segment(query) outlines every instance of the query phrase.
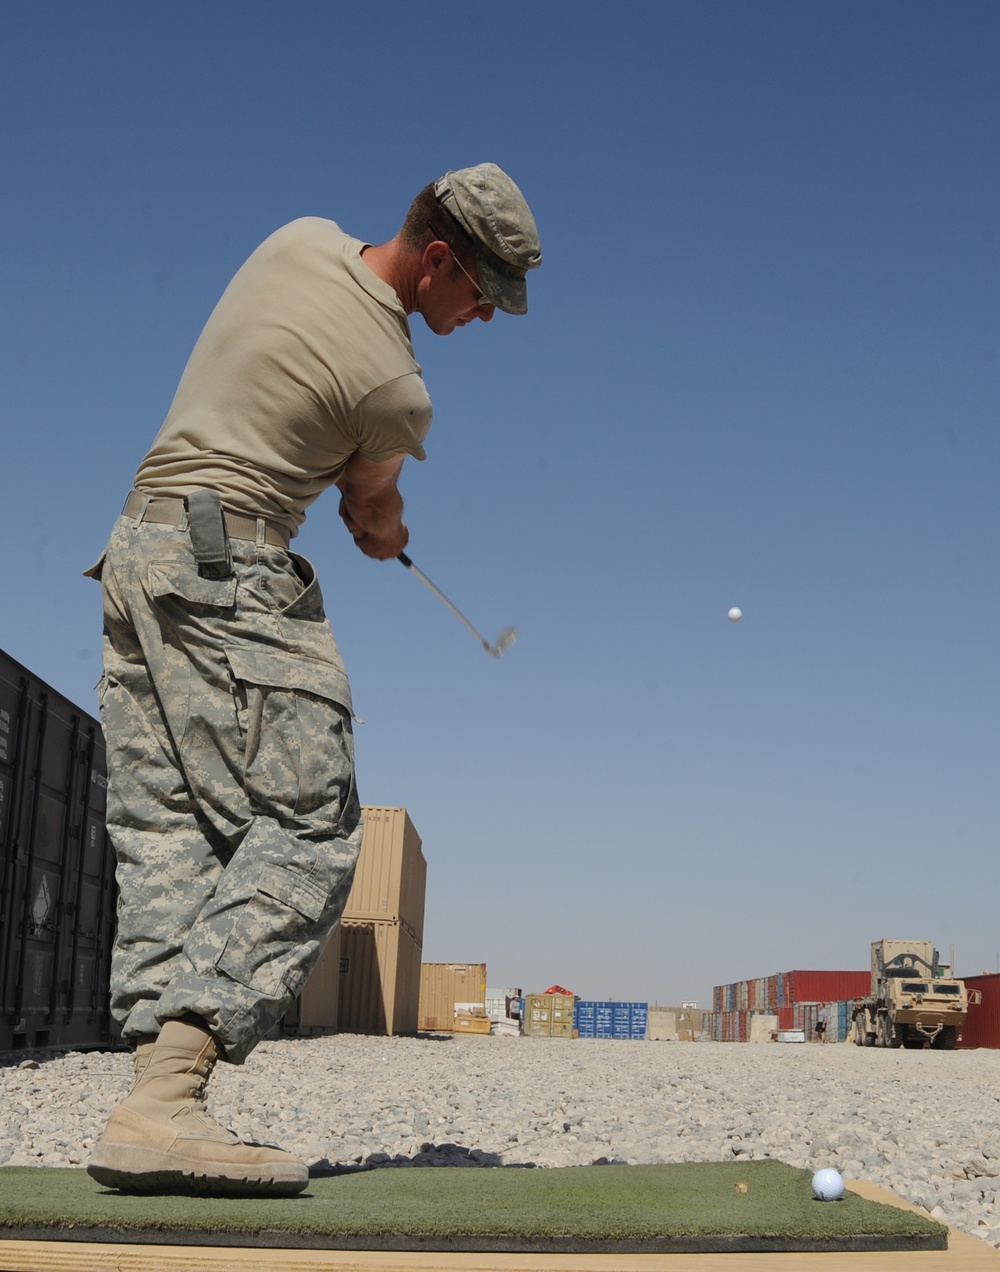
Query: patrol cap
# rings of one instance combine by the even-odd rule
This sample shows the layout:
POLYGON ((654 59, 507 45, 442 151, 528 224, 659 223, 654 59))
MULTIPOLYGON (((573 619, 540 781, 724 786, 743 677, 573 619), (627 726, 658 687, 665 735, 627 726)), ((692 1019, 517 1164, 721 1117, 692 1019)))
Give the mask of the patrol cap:
POLYGON ((435 193, 439 201, 469 234, 476 245, 481 286, 488 299, 505 312, 522 315, 527 312, 526 271, 541 264, 540 242, 534 218, 520 190, 510 177, 494 163, 484 163, 471 167, 448 172, 435 183, 435 193))

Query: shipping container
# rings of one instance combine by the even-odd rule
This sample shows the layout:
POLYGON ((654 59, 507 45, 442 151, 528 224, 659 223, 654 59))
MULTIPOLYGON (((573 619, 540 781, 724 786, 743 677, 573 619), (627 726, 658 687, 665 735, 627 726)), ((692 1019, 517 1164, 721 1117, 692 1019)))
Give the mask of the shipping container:
POLYGON ((342 951, 342 932, 339 924, 297 1001, 286 1015, 282 1026, 285 1034, 306 1035, 332 1032, 339 1028, 365 1033, 416 1033, 414 997, 419 995, 419 971, 413 972, 413 947, 422 947, 426 869, 420 839, 405 809, 363 805, 364 832, 355 875, 341 920, 358 928, 350 935, 351 952, 342 951), (351 1023, 341 1026, 341 994, 347 995, 343 1018, 351 1023), (348 970, 341 970, 346 957, 348 970))
POLYGON ((575 1014, 576 996, 571 994, 550 993, 528 994, 525 998, 525 1016, 522 1022, 523 1033, 533 1037, 572 1037, 575 1029, 575 1014))
POLYGON ((850 1031, 852 1000, 822 1003, 800 1003, 777 1008, 770 1012, 741 1011, 702 1013, 701 1036, 718 1041, 748 1041, 753 1037, 760 1040, 762 1033, 801 1034, 805 1042, 822 1042, 814 1027, 821 1012, 827 1017, 826 1042, 838 1042, 846 1040, 850 1031), (763 1026, 762 1021, 770 1022, 763 1026))
POLYGON ((796 1003, 844 1000, 866 996, 870 988, 870 974, 869 970, 859 971, 796 970, 784 973, 785 993, 783 1005, 792 1005, 796 1003))
POLYGON ((824 971, 797 970, 777 974, 773 976, 713 987, 713 1002, 716 1011, 765 1011, 772 1013, 781 1008, 792 1007, 799 1002, 823 1002, 844 1001, 868 994, 870 976, 868 972, 824 971))
POLYGON ((648 1023, 648 1004, 636 1002, 577 1000, 574 1010, 574 1024, 579 1038, 610 1038, 620 1040, 637 1040, 646 1038, 648 1023))
POLYGON ((967 1019, 960 1030, 957 1045, 961 1049, 980 1048, 1000 1048, 1000 975, 988 974, 962 978, 968 994, 969 1003, 967 1019))
POLYGON ((819 1041, 814 1028, 821 1008, 819 1003, 797 1003, 794 1008, 794 1028, 804 1031, 806 1042, 812 1042, 819 1041))
POLYGON ((115 927, 114 854, 105 827, 107 777, 104 739, 98 722, 8 656, 0 651, 0 1012, 0 1049, 48 1046, 106 1046, 120 1040, 109 1005, 110 963, 115 927))
POLYGON ((329 1034, 338 1030, 341 971, 341 928, 338 922, 333 931, 301 993, 284 1018, 283 1031, 286 1036, 309 1036, 329 1034))
POLYGON ((420 972, 418 1030, 433 1032, 454 1030, 455 1003, 486 1003, 486 965, 482 963, 423 963, 420 972))
POLYGON ((551 1037, 552 1011, 551 996, 543 994, 530 994, 525 996, 525 1017, 523 1023, 523 1032, 527 1035, 533 1037, 551 1037))
POLYGON ((418 1028, 418 1008, 421 979, 421 947, 403 922, 364 922, 344 918, 341 923, 339 964, 340 978, 338 997, 338 1029, 343 1032, 380 1035, 414 1034, 418 1028))
POLYGON ((343 917, 352 921, 402 923, 422 946, 423 936, 427 865, 422 850, 422 842, 405 808, 366 805, 362 808, 364 835, 353 884, 346 903, 343 917))

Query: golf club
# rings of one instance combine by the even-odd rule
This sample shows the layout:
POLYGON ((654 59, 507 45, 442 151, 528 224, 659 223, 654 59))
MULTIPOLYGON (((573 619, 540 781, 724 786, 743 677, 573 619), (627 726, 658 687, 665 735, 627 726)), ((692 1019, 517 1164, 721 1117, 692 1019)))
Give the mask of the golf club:
POLYGON ((397 559, 414 574, 455 614, 466 627, 479 641, 487 652, 496 658, 501 658, 516 640, 518 636, 517 628, 508 628, 503 630, 492 645, 477 631, 469 621, 426 575, 416 566, 405 552, 399 552, 397 559))

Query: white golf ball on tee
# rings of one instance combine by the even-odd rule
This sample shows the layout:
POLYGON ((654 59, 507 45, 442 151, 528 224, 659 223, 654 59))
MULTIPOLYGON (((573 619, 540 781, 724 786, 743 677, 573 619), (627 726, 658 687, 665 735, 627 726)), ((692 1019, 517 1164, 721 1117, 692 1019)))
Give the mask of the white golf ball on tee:
POLYGON ((738 607, 731 607, 728 612, 728 617, 731 622, 738 623, 742 617, 742 610, 738 607))
POLYGON ((812 1187, 814 1195, 817 1199, 824 1201, 836 1201, 843 1197, 845 1189, 844 1180, 840 1173, 835 1168, 826 1168, 816 1171, 812 1178, 812 1187))

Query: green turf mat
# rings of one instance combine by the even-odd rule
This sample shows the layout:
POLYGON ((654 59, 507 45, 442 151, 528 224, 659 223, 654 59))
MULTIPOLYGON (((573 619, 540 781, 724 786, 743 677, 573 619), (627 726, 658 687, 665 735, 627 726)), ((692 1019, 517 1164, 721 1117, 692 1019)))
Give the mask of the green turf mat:
POLYGON ((865 1200, 849 1192, 838 1203, 813 1200, 810 1173, 772 1160, 742 1163, 700 1163, 651 1166, 605 1166, 552 1169, 476 1168, 386 1168, 312 1179, 303 1195, 281 1199, 206 1198, 177 1195, 131 1196, 102 1188, 79 1169, 0 1168, 0 1238, 403 1250, 407 1249, 593 1252, 945 1249, 948 1229, 911 1212, 865 1200))

